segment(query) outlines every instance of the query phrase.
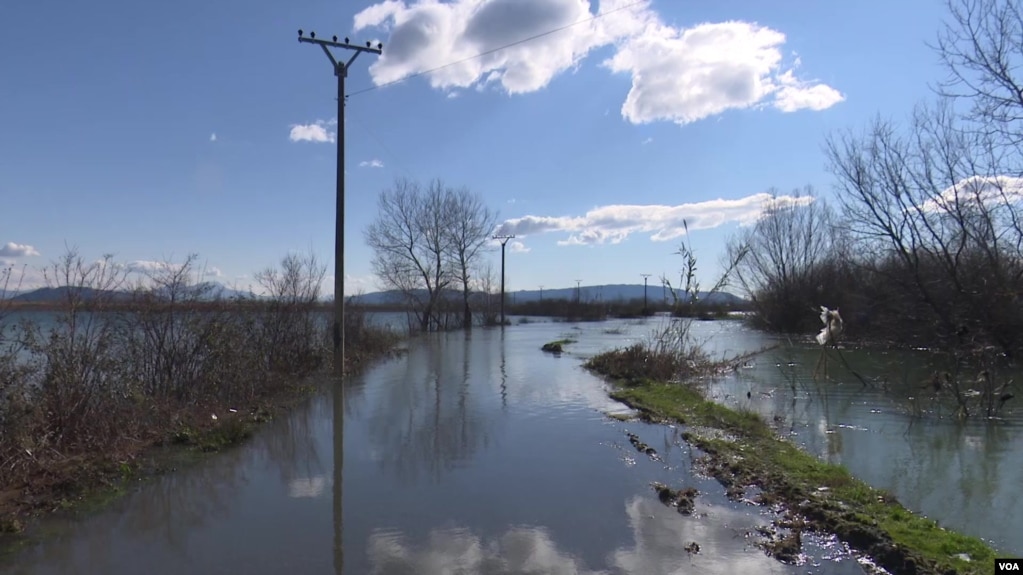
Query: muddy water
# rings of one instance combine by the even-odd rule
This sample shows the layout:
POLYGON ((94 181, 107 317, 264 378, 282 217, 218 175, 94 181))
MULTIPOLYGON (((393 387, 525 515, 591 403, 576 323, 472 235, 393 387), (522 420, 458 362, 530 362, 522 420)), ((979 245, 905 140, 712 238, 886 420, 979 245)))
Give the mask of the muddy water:
MULTIPOLYGON (((620 408, 607 401, 601 381, 579 368, 579 357, 542 354, 539 345, 572 329, 564 324, 540 324, 424 338, 413 342, 406 357, 383 364, 347 384, 342 408, 339 394, 328 394, 263 429, 248 445, 144 485, 103 512, 79 520, 49 523, 49 537, 3 566, 11 573, 340 573, 381 573, 595 573, 618 574, 703 573, 862 573, 859 563, 830 540, 807 540, 808 561, 801 568, 779 564, 751 544, 750 531, 771 519, 756 507, 727 501, 715 481, 691 475, 690 454, 673 428, 612 421, 601 412, 620 408), (683 516, 659 503, 649 485, 652 480, 701 490, 693 516, 683 516), (634 451, 625 432, 634 432, 659 452, 656 459, 634 451), (343 485, 335 481, 336 445, 344 445, 343 485), (344 426, 334 426, 336 409, 344 410, 344 426), (693 541, 701 547, 695 555, 683 549, 693 541)), ((604 326, 594 324, 577 331, 582 346, 600 347, 625 336, 602 334, 604 326)))

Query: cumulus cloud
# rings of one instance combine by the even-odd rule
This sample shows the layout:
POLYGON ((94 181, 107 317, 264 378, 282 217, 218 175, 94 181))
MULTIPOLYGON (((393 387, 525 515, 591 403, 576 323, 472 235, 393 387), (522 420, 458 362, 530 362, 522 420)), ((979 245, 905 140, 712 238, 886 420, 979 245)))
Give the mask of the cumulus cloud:
POLYGON ((812 196, 773 196, 767 193, 760 193, 737 199, 719 199, 674 205, 611 205, 594 208, 580 216, 538 216, 532 215, 506 220, 497 230, 496 234, 524 236, 541 233, 560 232, 571 234, 567 239, 559 241, 558 245, 588 245, 621 242, 634 233, 649 233, 652 241, 667 241, 684 235, 686 224, 690 230, 708 229, 735 222, 745 226, 758 220, 767 206, 774 202, 781 206, 806 205, 814 201, 812 196))
POLYGON ((957 206, 976 204, 984 205, 990 208, 995 206, 1020 203, 1023 199, 1023 178, 1004 176, 991 177, 973 176, 964 179, 944 190, 938 195, 922 204, 921 209, 925 212, 953 212, 957 210, 957 206))
POLYGON ((337 122, 336 118, 329 120, 317 120, 310 124, 293 124, 290 130, 289 139, 294 142, 307 141, 321 143, 334 143, 336 140, 336 132, 331 129, 336 126, 337 122))
POLYGON ((223 271, 216 267, 211 266, 204 268, 204 275, 208 277, 223 277, 223 271))
POLYGON ((643 143, 641 144, 646 145, 651 143, 655 140, 651 137, 648 137, 641 142, 643 143))
POLYGON ((507 245, 512 253, 527 253, 531 251, 531 249, 523 244, 523 242, 515 240, 517 241, 512 241, 507 245))
POLYGON ((0 247, 0 256, 12 258, 34 256, 39 256, 40 254, 34 246, 26 244, 20 244, 12 242, 8 242, 0 247))
POLYGON ((183 264, 178 264, 162 261, 140 260, 128 262, 127 267, 129 271, 137 273, 151 273, 173 271, 178 271, 182 269, 183 264))
POLYGON ((822 110, 844 100, 842 93, 818 81, 799 80, 795 75, 798 58, 786 64, 782 49, 787 37, 781 32, 755 23, 736 21, 698 24, 685 29, 666 24, 648 2, 633 3, 629 0, 601 0, 595 14, 590 12, 589 0, 459 0, 444 2, 421 0, 407 3, 390 0, 370 6, 355 16, 354 30, 373 28, 388 34, 387 49, 369 68, 377 86, 424 73, 431 87, 450 93, 454 89, 496 87, 511 95, 543 90, 557 76, 576 67, 592 50, 612 45, 615 53, 601 64, 611 72, 628 74, 633 82, 621 108, 622 117, 635 124, 664 121, 686 124, 729 110, 769 104, 782 111, 822 110), (435 70, 438 61, 453 64, 435 70))
POLYGON ((211 142, 215 142, 217 141, 217 137, 216 133, 211 133, 209 140, 211 142))
POLYGON ((379 168, 384 167, 384 163, 378 159, 374 159, 366 161, 361 161, 359 164, 360 167, 379 168))

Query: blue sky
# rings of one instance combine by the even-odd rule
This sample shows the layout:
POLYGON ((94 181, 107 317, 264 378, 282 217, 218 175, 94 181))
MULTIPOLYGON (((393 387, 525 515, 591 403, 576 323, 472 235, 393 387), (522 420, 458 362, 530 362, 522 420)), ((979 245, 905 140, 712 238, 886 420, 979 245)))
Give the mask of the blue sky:
MULTIPOLYGON (((481 194, 516 238, 507 255, 508 290, 610 283, 642 283, 641 273, 677 275, 680 221, 688 220, 703 284, 713 284, 726 239, 760 210, 760 195, 773 186, 785 193, 810 184, 826 199, 832 193, 821 145, 829 131, 862 128, 876 114, 903 118, 942 75, 935 53, 924 44, 934 39, 945 11, 932 0, 838 2, 734 0, 711 2, 608 0, 296 1, 62 2, 8 2, 0 11, 0 261, 26 271, 25 287, 40 283, 39 270, 72 244, 88 259, 112 252, 121 262, 181 261, 187 253, 197 252, 213 280, 247 289, 253 273, 291 251, 314 252, 333 270, 336 80, 318 47, 297 43, 297 29, 384 43, 384 57, 361 55, 350 70, 346 134, 347 175, 346 292, 376 290, 363 231, 376 214, 376 195, 400 176, 470 187, 481 194), (365 90, 616 8, 622 9, 527 43, 377 89, 365 90)), ((488 255, 499 269, 499 251, 488 255)))

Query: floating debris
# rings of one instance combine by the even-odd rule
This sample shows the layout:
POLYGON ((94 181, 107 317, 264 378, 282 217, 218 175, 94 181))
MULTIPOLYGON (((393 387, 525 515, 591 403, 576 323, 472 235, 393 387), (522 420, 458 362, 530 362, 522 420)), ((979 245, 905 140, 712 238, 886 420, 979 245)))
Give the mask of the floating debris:
POLYGON ((651 484, 657 493, 660 501, 664 504, 676 508, 678 512, 684 515, 691 515, 695 508, 695 498, 699 493, 697 489, 690 487, 683 489, 675 490, 659 482, 655 482, 651 484))
POLYGON ((658 455, 655 449, 641 441, 638 436, 630 432, 627 433, 630 442, 638 451, 647 455, 655 459, 659 459, 658 455))

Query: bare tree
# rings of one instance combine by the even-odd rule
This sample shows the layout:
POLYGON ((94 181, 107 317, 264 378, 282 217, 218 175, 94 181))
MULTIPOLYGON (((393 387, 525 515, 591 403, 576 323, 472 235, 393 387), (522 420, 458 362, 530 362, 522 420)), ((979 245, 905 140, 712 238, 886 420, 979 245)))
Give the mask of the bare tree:
POLYGON ((470 272, 484 248, 495 226, 497 214, 487 207, 479 194, 474 193, 463 187, 457 190, 446 190, 445 197, 448 207, 447 212, 451 220, 447 230, 453 274, 462 287, 463 297, 463 327, 468 328, 472 327, 472 312, 470 304, 471 283, 470 272))
POLYGON ((313 253, 303 256, 292 253, 283 257, 279 268, 271 266, 257 273, 255 279, 269 297, 264 313, 264 317, 259 326, 262 331, 258 340, 264 345, 261 354, 270 370, 291 368, 296 365, 315 366, 319 361, 316 350, 308 348, 307 342, 316 340, 322 326, 318 325, 316 308, 326 268, 313 253))
POLYGON ((421 329, 428 330, 439 325, 436 309, 442 291, 452 279, 445 263, 449 253, 447 228, 450 223, 444 199, 443 189, 439 181, 434 181, 426 191, 417 183, 407 179, 398 179, 392 188, 381 193, 378 200, 379 215, 365 232, 366 243, 374 250, 373 268, 384 286, 400 291, 416 315, 421 329))
POLYGON ((807 308, 823 304, 835 307, 842 303, 833 299, 840 295, 838 291, 827 289, 826 268, 836 260, 833 248, 835 233, 831 208, 822 200, 816 197, 812 187, 806 186, 803 190, 794 192, 795 201, 782 201, 774 188, 761 218, 752 226, 745 228, 729 241, 728 260, 738 262, 735 272, 736 281, 753 299, 759 320, 767 327, 781 331, 799 331, 807 326, 807 308), (813 199, 809 204, 799 201, 800 197, 813 199))
POLYGON ((1023 343, 1015 326, 1021 318, 1016 296, 1023 287, 1023 234, 1019 180, 983 171, 987 149, 983 135, 958 128, 958 118, 947 101, 936 107, 919 107, 904 136, 890 121, 878 120, 862 135, 847 134, 828 139, 827 152, 833 173, 838 177, 844 219, 859 250, 871 273, 881 275, 911 300, 905 314, 916 322, 929 322, 952 345, 969 333, 971 344, 997 346, 1007 354, 1023 343))
POLYGON ((491 262, 488 260, 475 263, 475 270, 471 279, 472 285, 472 289, 478 297, 477 300, 478 307, 481 307, 483 311, 483 316, 480 323, 483 325, 496 325, 497 321, 497 312, 496 307, 493 303, 496 283, 496 276, 491 262))
POLYGON ((949 76, 937 85, 937 91, 944 96, 969 102, 970 107, 965 119, 971 121, 970 130, 983 137, 996 146, 1009 146, 1017 155, 1023 142, 1023 80, 1017 76, 1023 53, 1023 15, 1018 0, 946 0, 949 16, 933 47, 939 55, 949 76))

